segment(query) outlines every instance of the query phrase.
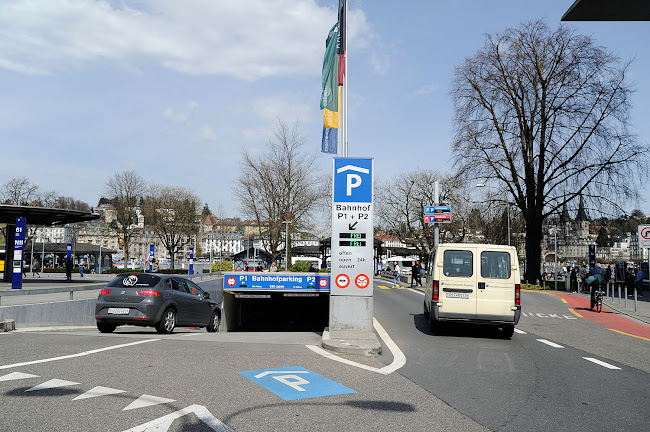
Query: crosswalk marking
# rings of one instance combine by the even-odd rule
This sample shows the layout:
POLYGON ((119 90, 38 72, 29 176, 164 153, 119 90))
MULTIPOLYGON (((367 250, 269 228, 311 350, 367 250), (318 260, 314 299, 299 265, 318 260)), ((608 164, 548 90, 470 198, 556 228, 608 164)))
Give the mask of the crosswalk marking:
POLYGON ((175 401, 174 399, 170 399, 144 394, 136 400, 123 409, 123 411, 141 408, 175 401))
POLYGON ((79 396, 75 397, 72 401, 97 397, 102 396, 123 393, 127 391, 105 387, 97 386, 92 389, 79 396))
POLYGON ((380 285, 378 285, 379 288, 384 289, 391 289, 391 288, 386 286, 380 285))
POLYGON ((57 379, 52 379, 50 380, 24 391, 26 392, 37 391, 68 386, 77 385, 81 383, 69 381, 57 379))
POLYGON ((0 382, 5 381, 15 380, 22 379, 40 377, 37 375, 30 374, 18 372, 13 372, 8 374, 1 377, 0 378, 0 382))

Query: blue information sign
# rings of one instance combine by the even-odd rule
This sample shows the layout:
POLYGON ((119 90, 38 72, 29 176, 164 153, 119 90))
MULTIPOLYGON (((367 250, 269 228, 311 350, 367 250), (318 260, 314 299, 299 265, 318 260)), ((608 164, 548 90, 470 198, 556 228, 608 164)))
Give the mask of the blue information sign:
POLYGON ((194 247, 191 247, 190 250, 189 266, 189 270, 188 274, 191 275, 193 274, 193 263, 194 251, 194 247))
POLYGON ((290 290, 313 291, 318 291, 329 292, 329 287, 330 279, 329 275, 312 275, 300 276, 293 274, 269 273, 226 273, 224 276, 224 290, 231 290, 241 291, 250 290, 290 290))
POLYGON ((373 177, 372 168, 372 158, 336 158, 334 161, 334 194, 333 203, 342 202, 367 203, 372 203, 372 181, 373 177))
POLYGON ((153 271, 153 265, 154 255, 155 243, 151 242, 150 244, 149 263, 149 273, 152 273, 153 271))
POLYGON ((239 374, 272 392, 286 401, 343 394, 355 393, 357 392, 345 386, 302 367, 296 366, 238 372, 239 374))
POLYGON ((23 260, 23 248, 25 236, 26 222, 25 218, 20 217, 16 219, 14 243, 14 249, 12 267, 13 274, 12 275, 12 289, 22 289, 23 260))
POLYGON ((425 211, 424 212, 425 214, 448 213, 452 210, 450 206, 435 206, 433 207, 424 207, 425 211))

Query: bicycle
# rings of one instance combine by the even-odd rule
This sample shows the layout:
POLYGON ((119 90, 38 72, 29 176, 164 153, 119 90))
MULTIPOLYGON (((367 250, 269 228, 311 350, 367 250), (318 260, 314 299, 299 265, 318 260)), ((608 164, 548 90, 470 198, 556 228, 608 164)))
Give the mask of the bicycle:
POLYGON ((591 307, 592 311, 595 307, 598 313, 599 312, 600 313, 602 309, 603 298, 604 292, 597 289, 594 293, 594 298, 591 302, 591 307))

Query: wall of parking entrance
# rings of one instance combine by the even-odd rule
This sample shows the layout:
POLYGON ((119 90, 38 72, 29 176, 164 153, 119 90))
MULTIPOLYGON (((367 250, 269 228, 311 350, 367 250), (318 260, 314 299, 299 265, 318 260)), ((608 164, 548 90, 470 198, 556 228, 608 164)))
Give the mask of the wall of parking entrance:
MULTIPOLYGON (((95 310, 96 298, 85 299, 51 302, 6 306, 0 306, 0 320, 9 319, 14 320, 16 328, 27 327, 70 325, 95 325, 95 310)), ((212 283, 206 284, 196 281, 216 302, 221 302, 222 297, 221 280, 216 280, 212 283)))

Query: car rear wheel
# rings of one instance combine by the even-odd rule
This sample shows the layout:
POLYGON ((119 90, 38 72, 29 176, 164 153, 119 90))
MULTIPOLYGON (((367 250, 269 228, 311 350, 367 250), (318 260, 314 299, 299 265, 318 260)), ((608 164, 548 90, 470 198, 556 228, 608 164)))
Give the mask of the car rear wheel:
POLYGON ((215 310, 212 315, 210 320, 210 324, 207 327, 207 331, 210 332, 217 332, 219 328, 220 322, 220 318, 217 312, 215 310))
POLYGON ((156 324, 156 329, 159 333, 168 334, 172 333, 175 327, 176 323, 176 315, 174 309, 167 309, 163 314, 162 319, 156 324))
POLYGON ((116 328, 117 327, 115 324, 111 324, 97 321, 99 322, 96 322, 98 330, 102 333, 109 333, 113 332, 116 328))

